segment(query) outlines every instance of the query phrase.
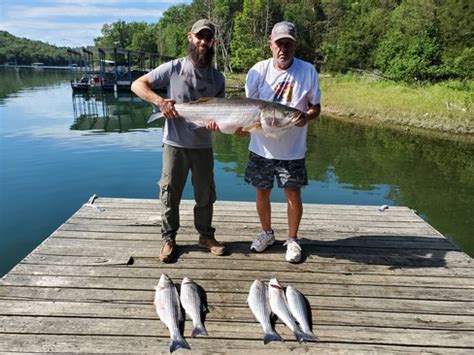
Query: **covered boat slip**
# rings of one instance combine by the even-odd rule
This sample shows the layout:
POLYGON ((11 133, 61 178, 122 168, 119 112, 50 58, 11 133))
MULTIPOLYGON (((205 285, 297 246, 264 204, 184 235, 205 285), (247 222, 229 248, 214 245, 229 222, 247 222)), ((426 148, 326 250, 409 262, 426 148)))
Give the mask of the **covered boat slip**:
MULTIPOLYGON (((178 286, 184 276, 192 278, 206 291, 209 309, 205 324, 210 337, 191 338, 192 321, 186 320, 184 334, 194 353, 282 353, 385 352, 396 353, 418 352, 439 353, 472 353, 474 349, 474 276, 472 260, 407 207, 392 207, 380 213, 377 206, 320 205, 305 204, 300 233, 305 257, 302 263, 293 265, 285 262, 283 242, 286 235, 286 204, 272 204, 275 233, 279 241, 262 254, 251 253, 248 247, 260 229, 253 202, 216 202, 214 223, 218 240, 226 243, 228 255, 221 257, 214 256, 197 246, 197 234, 193 227, 193 201, 183 201, 181 209, 181 229, 178 236, 179 254, 175 263, 164 264, 159 261, 160 235, 159 205, 157 200, 98 198, 86 204, 0 281, 0 352, 168 353, 169 349, 169 332, 156 314, 153 303, 154 289, 162 273, 167 273, 178 286), (283 286, 293 285, 306 296, 311 306, 313 329, 320 339, 319 343, 299 344, 291 332, 280 320, 274 327, 286 342, 263 345, 263 332, 246 303, 249 288, 256 278, 266 281, 275 276, 283 286)), ((175 353, 189 352, 181 349, 175 353)))

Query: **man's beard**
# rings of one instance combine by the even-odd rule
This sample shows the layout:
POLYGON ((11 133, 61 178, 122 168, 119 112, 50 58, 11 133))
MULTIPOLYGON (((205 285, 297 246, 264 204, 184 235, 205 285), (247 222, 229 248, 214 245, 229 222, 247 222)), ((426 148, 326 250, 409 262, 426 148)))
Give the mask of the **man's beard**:
POLYGON ((207 49, 204 53, 200 53, 198 47, 196 46, 191 42, 189 42, 188 51, 191 58, 195 65, 199 67, 206 67, 210 65, 211 65, 214 55, 214 48, 212 47, 207 47, 207 49))

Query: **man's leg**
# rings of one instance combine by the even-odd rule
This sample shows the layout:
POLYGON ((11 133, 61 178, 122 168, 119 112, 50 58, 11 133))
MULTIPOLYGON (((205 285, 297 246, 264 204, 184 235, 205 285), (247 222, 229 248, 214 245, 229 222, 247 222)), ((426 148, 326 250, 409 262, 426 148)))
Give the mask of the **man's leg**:
POLYGON ((188 165, 188 161, 185 155, 185 150, 181 148, 176 148, 165 144, 163 148, 162 173, 159 184, 160 188, 161 211, 162 223, 161 231, 164 239, 174 239, 179 228, 179 205, 189 169, 188 165))
POLYGON ((212 227, 213 205, 216 200, 216 195, 213 171, 214 165, 213 154, 212 149, 197 149, 190 152, 192 156, 191 171, 192 169, 192 182, 195 200, 196 203, 194 207, 194 221, 195 227, 201 235, 213 238, 215 229, 212 227))
POLYGON ((301 187, 307 184, 307 174, 304 159, 297 159, 299 160, 283 161, 279 162, 277 178, 279 187, 284 188, 285 194, 287 201, 288 233, 288 239, 285 244, 287 246, 286 257, 287 262, 296 263, 302 259, 302 251, 297 239, 299 227, 303 213, 303 208, 301 196, 301 187))
POLYGON ((216 200, 216 196, 213 170, 214 166, 213 149, 200 149, 192 151, 192 181, 195 199, 196 203, 194 209, 194 224, 199 233, 199 245, 209 250, 212 254, 222 256, 225 252, 225 246, 216 240, 214 236, 215 230, 212 226, 213 210, 213 205, 216 200))
POLYGON ((264 189, 256 188, 256 207, 257 211, 263 231, 272 231, 271 224, 271 205, 270 198, 272 189, 264 189))
POLYGON ((284 189, 287 200, 288 229, 288 236, 292 238, 297 238, 300 223, 303 213, 303 207, 301 197, 301 189, 297 188, 286 188, 284 189))
POLYGON ((250 249, 257 252, 261 252, 274 243, 275 239, 271 224, 271 204, 270 197, 273 186, 274 174, 274 164, 273 160, 262 157, 250 151, 245 176, 245 181, 256 187, 256 207, 262 229, 256 239, 251 245, 250 249))

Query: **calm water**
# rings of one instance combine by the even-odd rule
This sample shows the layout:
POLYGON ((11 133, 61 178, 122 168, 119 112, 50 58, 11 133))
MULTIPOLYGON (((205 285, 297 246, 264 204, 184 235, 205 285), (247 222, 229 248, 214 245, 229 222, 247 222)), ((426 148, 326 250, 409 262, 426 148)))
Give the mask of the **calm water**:
MULTIPOLYGON (((145 123, 151 111, 150 107, 130 94, 112 95, 72 95, 68 73, 41 71, 16 71, 0 69, 0 179, 1 183, 0 208, 0 276, 5 273, 33 249, 87 201, 92 194, 110 197, 156 198, 158 194, 156 183, 161 170, 161 127, 147 128, 145 123)), ((441 232, 455 240, 461 248, 472 256, 474 251, 472 206, 474 202, 474 146, 410 135, 379 128, 370 128, 324 119, 311 127, 308 144, 307 161, 310 183, 304 190, 303 197, 306 203, 356 204, 365 205, 405 205, 415 210, 441 232)), ((243 174, 247 157, 247 139, 218 134, 215 143, 215 170, 218 200, 254 201, 254 190, 243 182, 243 174)), ((272 201, 284 202, 284 197, 280 190, 274 189, 272 201)), ((183 198, 193 199, 192 190, 188 183, 183 198)))

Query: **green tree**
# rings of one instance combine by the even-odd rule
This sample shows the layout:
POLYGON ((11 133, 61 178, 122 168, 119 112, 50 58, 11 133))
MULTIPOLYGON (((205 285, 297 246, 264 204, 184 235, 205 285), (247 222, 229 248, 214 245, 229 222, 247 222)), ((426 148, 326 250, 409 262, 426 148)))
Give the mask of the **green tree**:
POLYGON ((442 63, 442 49, 439 37, 439 29, 435 15, 436 8, 433 0, 407 0, 393 11, 389 19, 389 28, 381 41, 376 54, 376 64, 384 74, 394 79, 407 81, 420 80, 433 80, 442 77, 445 73, 442 63))
POLYGON ((191 11, 193 14, 193 20, 196 20, 200 18, 207 18, 213 22, 216 26, 216 54, 217 66, 224 69, 224 71, 232 71, 231 58, 231 42, 233 34, 235 13, 242 10, 242 0, 194 0, 191 6, 191 11))
POLYGON ((124 20, 119 20, 111 24, 103 24, 101 31, 102 36, 100 36, 94 39, 95 46, 98 47, 109 48, 114 47, 127 48, 131 45, 132 34, 131 27, 124 20))
POLYGON ((156 27, 157 34, 156 35, 156 41, 158 53, 168 56, 177 57, 186 55, 188 46, 187 34, 192 24, 190 6, 185 4, 178 5, 169 7, 163 14, 156 27))
POLYGON ((231 63, 234 69, 241 71, 246 71, 258 61, 265 59, 269 54, 267 41, 271 31, 273 2, 270 0, 244 0, 242 11, 236 14, 233 37, 231 43, 232 56, 231 63))
POLYGON ((130 48, 138 51, 151 52, 157 52, 156 40, 157 38, 157 33, 155 25, 148 24, 144 22, 136 22, 130 24, 130 28, 132 33, 131 39, 130 48))
POLYGON ((41 62, 47 65, 64 65, 68 64, 68 57, 67 48, 63 47, 59 47, 38 41, 28 40, 30 39, 16 37, 5 31, 0 31, 0 63, 9 62, 15 62, 18 64, 30 64, 33 62, 41 62))
POLYGON ((282 20, 293 22, 296 26, 298 39, 296 52, 298 57, 309 62, 314 62, 320 43, 321 38, 318 33, 318 21, 323 18, 318 18, 320 14, 318 10, 318 5, 319 1, 313 0, 300 0, 295 2, 287 3, 286 1, 282 2, 282 20))
POLYGON ((470 78, 474 77, 474 50, 473 46, 474 22, 474 3, 470 0, 447 0, 439 2, 437 10, 437 17, 439 22, 440 32, 440 38, 443 49, 443 61, 445 65, 454 76, 465 77, 470 78))

